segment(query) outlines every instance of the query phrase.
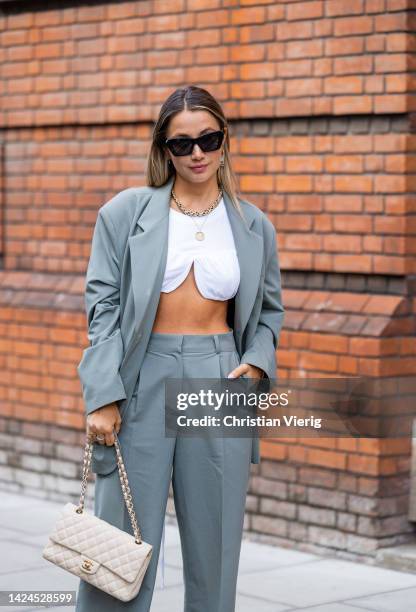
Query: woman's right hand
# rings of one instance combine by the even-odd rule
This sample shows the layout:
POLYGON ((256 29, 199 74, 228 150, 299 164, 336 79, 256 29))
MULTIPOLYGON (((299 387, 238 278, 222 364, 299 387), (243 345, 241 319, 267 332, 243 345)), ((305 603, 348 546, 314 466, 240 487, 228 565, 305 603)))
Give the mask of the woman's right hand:
POLYGON ((117 402, 113 402, 95 410, 87 416, 87 435, 95 442, 109 446, 114 445, 115 441, 114 439, 113 428, 118 435, 121 425, 121 418, 117 402), (97 435, 106 437, 102 440, 96 440, 97 435))

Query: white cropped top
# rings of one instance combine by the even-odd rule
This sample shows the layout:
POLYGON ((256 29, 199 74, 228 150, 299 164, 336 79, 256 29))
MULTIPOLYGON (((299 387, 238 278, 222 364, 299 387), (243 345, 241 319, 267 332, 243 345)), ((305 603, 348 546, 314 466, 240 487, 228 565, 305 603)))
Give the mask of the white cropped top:
POLYGON ((206 216, 192 217, 176 210, 171 208, 169 214, 169 230, 167 262, 161 292, 171 292, 183 282, 188 274, 193 262, 195 279, 197 287, 202 296, 208 299, 224 301, 233 297, 237 292, 240 281, 240 270, 232 232, 223 198, 222 197, 217 207, 206 216), (200 227, 205 236, 204 240, 196 240, 195 235, 200 227))

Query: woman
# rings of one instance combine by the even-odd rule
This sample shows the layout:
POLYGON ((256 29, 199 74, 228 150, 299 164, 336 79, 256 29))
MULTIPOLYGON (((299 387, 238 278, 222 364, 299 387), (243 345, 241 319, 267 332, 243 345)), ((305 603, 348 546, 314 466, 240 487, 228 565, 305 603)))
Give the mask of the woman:
POLYGON ((163 104, 154 131, 147 172, 147 187, 125 189, 100 208, 93 237, 85 291, 90 343, 77 369, 82 382, 87 418, 87 432, 94 440, 92 468, 96 473, 95 514, 128 532, 133 533, 121 491, 115 454, 113 427, 118 435, 142 538, 153 545, 153 556, 138 595, 131 602, 121 602, 81 580, 77 600, 77 612, 126 610, 148 612, 151 607, 170 481, 172 486, 181 542, 185 595, 184 612, 232 612, 235 608, 236 586, 250 464, 259 463, 258 438, 165 436, 164 381, 169 378, 275 377, 275 355, 284 313, 274 226, 257 207, 236 197, 235 178, 230 164, 228 126, 220 105, 205 89, 192 86, 176 90, 163 104))

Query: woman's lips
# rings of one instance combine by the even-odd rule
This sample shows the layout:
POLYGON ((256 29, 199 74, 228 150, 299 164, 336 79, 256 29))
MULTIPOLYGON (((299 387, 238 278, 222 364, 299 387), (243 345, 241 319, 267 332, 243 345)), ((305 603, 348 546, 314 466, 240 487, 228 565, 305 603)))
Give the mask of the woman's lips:
POLYGON ((204 171, 206 169, 207 165, 201 165, 199 166, 195 166, 191 167, 191 169, 193 172, 200 173, 204 171))

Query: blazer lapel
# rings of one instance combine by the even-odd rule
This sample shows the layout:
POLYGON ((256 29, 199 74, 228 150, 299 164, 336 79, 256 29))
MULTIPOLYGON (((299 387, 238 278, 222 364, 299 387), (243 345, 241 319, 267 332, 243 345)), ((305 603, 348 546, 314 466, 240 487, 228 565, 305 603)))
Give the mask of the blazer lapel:
POLYGON ((159 296, 167 259, 169 220, 169 208, 171 187, 173 182, 172 180, 155 191, 143 212, 137 221, 138 232, 128 238, 130 256, 135 315, 135 335, 144 321, 146 311, 153 294, 159 296))
POLYGON ((234 239, 240 270, 240 282, 238 290, 235 296, 234 325, 235 337, 238 351, 242 353, 242 338, 255 302, 261 274, 263 254, 263 241, 260 235, 251 229, 255 220, 255 210, 249 206, 241 206, 246 223, 242 220, 240 215, 234 206, 228 194, 224 191, 223 196, 234 239))
MULTIPOLYGON (((156 298, 156 308, 158 302, 167 260, 170 200, 174 178, 172 176, 166 184, 156 189, 143 212, 137 221, 139 231, 128 238, 130 256, 135 315, 135 325, 134 336, 138 333, 144 321, 152 297, 156 298)), ((256 298, 261 271, 263 252, 263 242, 260 235, 250 229, 255 219, 255 212, 248 206, 241 207, 248 225, 246 225, 234 207, 227 193, 224 191, 223 196, 235 243, 240 269, 240 285, 235 297, 234 328, 239 351, 241 350, 242 337, 256 298)))

